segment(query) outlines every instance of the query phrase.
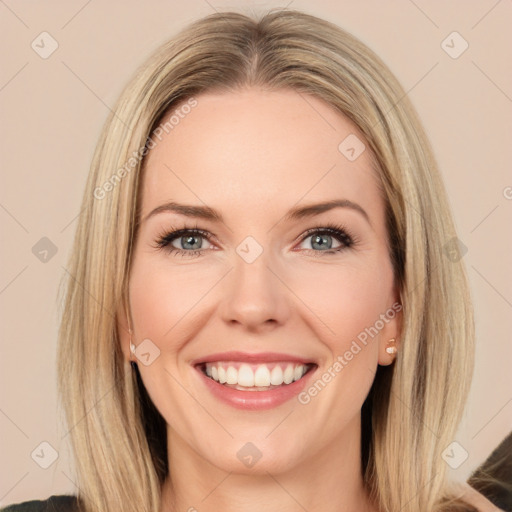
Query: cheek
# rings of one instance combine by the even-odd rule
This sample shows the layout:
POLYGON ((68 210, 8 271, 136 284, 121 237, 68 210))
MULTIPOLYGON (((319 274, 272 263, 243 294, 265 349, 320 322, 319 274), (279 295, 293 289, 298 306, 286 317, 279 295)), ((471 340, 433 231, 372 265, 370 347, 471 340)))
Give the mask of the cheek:
POLYGON ((356 263, 347 261, 337 266, 320 264, 306 272, 296 274, 294 288, 307 307, 311 309, 315 314, 313 322, 324 324, 332 350, 341 350, 367 328, 373 326, 380 316, 392 305, 390 301, 393 287, 393 275, 391 265, 387 258, 378 257, 372 261, 365 258, 356 263))
POLYGON ((163 258, 159 261, 142 256, 134 262, 130 278, 130 302, 134 319, 135 332, 139 338, 150 338, 158 345, 162 345, 165 338, 165 350, 172 350, 177 347, 170 346, 175 339, 179 343, 181 331, 194 315, 197 306, 213 287, 217 279, 214 270, 198 272, 194 265, 180 265, 179 269, 163 258))
POLYGON ((149 365, 137 364, 145 387, 152 401, 167 423, 172 425, 184 437, 195 430, 194 425, 203 424, 207 419, 201 415, 201 410, 183 389, 188 387, 190 376, 187 367, 179 364, 179 357, 182 349, 195 334, 199 324, 194 318, 202 299, 215 282, 214 276, 200 275, 192 266, 182 265, 179 270, 164 257, 156 259, 140 252, 134 261, 130 277, 130 301, 137 344, 148 337, 160 350, 159 356, 149 365), (187 414, 176 414, 176 410, 187 411, 187 414))

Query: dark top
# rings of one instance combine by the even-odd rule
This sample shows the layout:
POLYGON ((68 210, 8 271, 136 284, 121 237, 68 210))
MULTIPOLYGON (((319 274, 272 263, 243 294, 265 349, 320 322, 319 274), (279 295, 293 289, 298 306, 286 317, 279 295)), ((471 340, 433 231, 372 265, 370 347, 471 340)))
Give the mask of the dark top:
MULTIPOLYGON (((80 512, 76 496, 62 495, 54 495, 43 501, 38 500, 28 501, 21 503, 9 505, 5 508, 0 509, 0 512, 80 512)), ((468 505, 468 511, 487 510, 487 508, 478 509, 468 505)))
POLYGON ((79 512, 78 501, 76 496, 64 495, 55 495, 43 501, 38 500, 28 501, 22 503, 10 505, 4 508, 0 509, 0 512, 79 512))
MULTIPOLYGON (((80 512, 78 501, 76 496, 64 495, 54 495, 45 500, 36 500, 10 505, 4 508, 0 509, 0 512, 80 512)), ((501 501, 494 496, 488 496, 490 499, 489 505, 493 504, 499 507, 499 511, 512 512, 512 508, 509 508, 511 495, 509 490, 505 498, 501 501)), ((476 511, 478 509, 474 508, 468 500, 470 504, 468 510, 476 511)), ((487 508, 477 508, 480 510, 487 510, 487 508)), ((482 492, 481 496, 486 496, 482 492)))

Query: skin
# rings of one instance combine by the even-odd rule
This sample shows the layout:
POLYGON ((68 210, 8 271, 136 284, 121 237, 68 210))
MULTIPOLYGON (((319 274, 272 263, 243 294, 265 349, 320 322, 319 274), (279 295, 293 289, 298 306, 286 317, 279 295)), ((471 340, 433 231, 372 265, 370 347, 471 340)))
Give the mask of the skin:
MULTIPOLYGON (((162 510, 239 511, 351 511, 378 510, 369 504, 360 475, 360 410, 371 386, 378 365, 390 365, 394 357, 384 351, 389 338, 399 338, 400 314, 394 318, 305 406, 293 398, 276 408, 262 411, 239 410, 221 402, 211 394, 190 362, 210 354, 232 350, 248 352, 283 352, 314 360, 317 365, 315 381, 350 347, 353 340, 398 301, 387 243, 383 200, 368 149, 351 163, 337 148, 350 133, 365 141, 354 125, 321 100, 289 90, 269 92, 254 87, 235 92, 197 95, 198 105, 148 153, 142 187, 142 220, 134 251, 129 290, 134 345, 149 337, 161 354, 148 366, 138 363, 144 385, 167 424, 169 466, 172 477, 164 484, 162 510), (215 236, 210 242, 202 237, 202 253, 194 257, 182 257, 154 247, 160 233, 185 228, 199 228, 215 236), (313 237, 304 234, 308 229, 325 227, 327 223, 342 224, 357 241, 336 254, 312 245, 313 237), (368 216, 348 207, 332 209, 308 218, 288 221, 283 218, 292 207, 344 198, 360 205, 368 216), (146 217, 153 209, 169 201, 211 207, 221 213, 225 222, 191 218, 170 211, 146 217), (235 250, 247 236, 253 236, 264 252, 250 265, 235 250), (254 444, 263 456, 251 469, 241 463, 236 454, 248 441, 254 444)), ((127 361, 130 357, 127 318, 119 311, 121 343, 127 361)), ((328 237, 334 248, 344 244, 328 237)), ((178 237, 173 246, 185 250, 178 237)))

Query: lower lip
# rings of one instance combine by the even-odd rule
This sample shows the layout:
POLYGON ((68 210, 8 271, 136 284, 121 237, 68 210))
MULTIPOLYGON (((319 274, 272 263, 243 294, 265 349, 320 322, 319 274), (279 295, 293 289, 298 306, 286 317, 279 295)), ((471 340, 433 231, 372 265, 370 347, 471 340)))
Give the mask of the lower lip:
POLYGON ((221 384, 205 375, 200 368, 196 368, 208 388, 214 396, 231 406, 239 409, 250 410, 264 410, 273 408, 278 406, 298 395, 304 388, 307 382, 317 368, 313 368, 300 379, 287 385, 283 385, 275 389, 264 391, 241 391, 221 384))

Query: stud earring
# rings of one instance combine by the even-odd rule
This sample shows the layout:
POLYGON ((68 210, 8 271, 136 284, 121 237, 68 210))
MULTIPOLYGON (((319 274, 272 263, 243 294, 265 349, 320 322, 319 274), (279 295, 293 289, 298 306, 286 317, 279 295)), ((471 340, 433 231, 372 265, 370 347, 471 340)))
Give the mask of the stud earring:
POLYGON ((388 345, 385 350, 388 354, 393 355, 397 353, 397 349, 394 345, 397 339, 393 338, 388 341, 388 345))
POLYGON ((131 355, 130 357, 130 361, 135 361, 135 357, 136 347, 133 343, 132 340, 132 331, 133 330, 129 329, 130 339, 130 345, 129 343, 131 355))

